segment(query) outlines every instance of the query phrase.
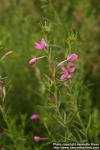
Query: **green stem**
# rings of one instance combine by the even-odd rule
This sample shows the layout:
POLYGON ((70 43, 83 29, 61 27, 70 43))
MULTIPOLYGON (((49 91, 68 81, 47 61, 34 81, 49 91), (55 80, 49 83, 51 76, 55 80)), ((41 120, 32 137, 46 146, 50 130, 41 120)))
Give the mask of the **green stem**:
POLYGON ((83 123, 79 114, 79 111, 77 114, 78 119, 83 130, 85 134, 85 135, 87 139, 87 132, 83 123))
POLYGON ((52 134, 48 128, 47 124, 45 123, 47 122, 43 122, 44 126, 47 131, 49 136, 54 140, 55 140, 53 136, 52 135, 52 134))

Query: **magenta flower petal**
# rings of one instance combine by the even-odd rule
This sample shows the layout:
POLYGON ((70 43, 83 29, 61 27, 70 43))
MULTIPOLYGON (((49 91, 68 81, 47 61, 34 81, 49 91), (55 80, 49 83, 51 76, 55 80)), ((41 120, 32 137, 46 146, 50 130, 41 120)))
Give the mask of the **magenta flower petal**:
POLYGON ((69 69, 68 67, 68 72, 72 73, 75 72, 76 68, 75 64, 70 64, 69 69))
POLYGON ((76 54, 71 54, 67 59, 67 61, 73 62, 77 60, 78 59, 78 55, 76 54))
POLYGON ((74 73, 70 72, 69 73, 69 69, 67 69, 66 74, 66 79, 72 79, 72 74, 74 73))
POLYGON ((42 137, 37 135, 33 137, 34 141, 37 143, 42 142, 40 141, 48 140, 48 138, 42 137))
POLYGON ((73 74, 74 70, 75 70, 74 65, 70 64, 73 65, 69 68, 65 68, 64 66, 61 66, 62 71, 63 71, 61 76, 60 79, 61 80, 69 79, 67 80, 72 79, 73 74), (72 67, 72 68, 71 69, 71 67, 72 67))
POLYGON ((71 73, 67 75, 67 79, 72 79, 72 75, 74 74, 71 73))
POLYGON ((37 62, 37 58, 32 58, 34 59, 29 60, 29 64, 32 65, 36 64, 37 62))
POLYGON ((43 47, 47 47, 45 46, 47 45, 45 39, 43 38, 42 37, 41 44, 43 47))
POLYGON ((62 74, 60 78, 60 80, 65 80, 66 78, 66 74, 62 74))
POLYGON ((38 143, 43 139, 39 136, 34 136, 34 140, 37 144, 38 143))
POLYGON ((45 57, 46 56, 42 56, 40 57, 34 58, 30 60, 29 59, 29 64, 32 65, 36 64, 39 60, 45 57))
POLYGON ((67 70, 71 73, 75 72, 76 68, 70 68, 67 70))
POLYGON ((38 120, 40 118, 38 114, 33 113, 31 117, 31 120, 35 121, 33 120, 38 120))
POLYGON ((39 50, 42 50, 42 47, 39 43, 35 42, 35 48, 39 50))
POLYGON ((39 42, 35 42, 35 48, 39 50, 41 50, 45 49, 46 45, 47 45, 46 42, 44 38, 41 38, 43 39, 39 42))

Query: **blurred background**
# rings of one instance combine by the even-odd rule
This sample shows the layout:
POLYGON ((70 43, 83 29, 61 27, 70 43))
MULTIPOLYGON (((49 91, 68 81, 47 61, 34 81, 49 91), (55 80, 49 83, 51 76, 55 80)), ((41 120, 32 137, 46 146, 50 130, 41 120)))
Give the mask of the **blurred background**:
MULTIPOLYGON (((0 0, 0 55, 2 56, 4 52, 10 50, 14 52, 8 57, 1 62, 0 63, 0 76, 6 77, 4 81, 6 88, 6 105, 11 107, 12 111, 16 114, 20 113, 24 114, 31 114, 32 112, 37 110, 37 105, 41 105, 43 101, 42 94, 43 96, 44 88, 41 84, 40 78, 43 74, 39 72, 46 69, 45 62, 41 62, 35 69, 28 64, 29 59, 33 56, 40 56, 42 53, 37 52, 34 47, 34 42, 41 40, 45 33, 47 40, 48 38, 48 43, 52 43, 54 45, 58 45, 58 48, 54 48, 55 52, 53 53, 62 61, 66 49, 70 49, 70 46, 67 41, 71 41, 71 51, 73 52, 77 50, 80 58, 80 62, 83 66, 83 83, 86 87, 85 88, 85 95, 88 99, 83 100, 83 107, 87 106, 87 111, 91 112, 95 109, 100 113, 100 96, 99 92, 100 77, 99 73, 100 59, 100 43, 100 13, 100 4, 99 0, 44 0, 0 0), (76 38, 73 34, 77 36, 77 40, 76 38)), ((83 93, 84 96, 84 90, 83 93)))
MULTIPOLYGON (((0 52, 3 53, 2 49, 9 50, 13 51, 13 54, 6 59, 1 63, 0 71, 0 75, 4 77, 7 76, 7 103, 13 106, 15 112, 22 112, 31 111, 36 103, 41 101, 38 93, 39 87, 38 83, 36 79, 37 78, 33 68, 28 65, 28 62, 31 57, 36 55, 36 51, 34 48, 34 41, 40 40, 43 35, 43 31, 44 29, 51 43, 62 45, 62 49, 66 48, 65 42, 68 36, 68 33, 73 32, 78 32, 78 38, 77 42, 79 47, 80 54, 81 52, 83 56, 84 65, 85 69, 84 82, 88 86, 91 97, 92 103, 92 107, 96 107, 98 110, 100 106, 99 103, 99 61, 100 63, 99 54, 99 37, 100 31, 99 27, 100 23, 100 15, 99 17, 100 4, 98 0, 81 0, 83 1, 75 0, 54 0, 56 1, 48 0, 0 0, 0 42, 1 48, 0 52)), ((43 67, 43 65, 40 66, 43 67)))

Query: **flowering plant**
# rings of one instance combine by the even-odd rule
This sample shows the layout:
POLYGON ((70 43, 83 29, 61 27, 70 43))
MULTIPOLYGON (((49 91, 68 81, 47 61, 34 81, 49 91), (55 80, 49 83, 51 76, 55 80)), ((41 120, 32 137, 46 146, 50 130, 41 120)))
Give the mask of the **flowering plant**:
MULTIPOLYGON (((61 83, 61 81, 72 80, 74 73, 76 69, 76 65, 75 63, 78 58, 78 55, 74 53, 68 56, 67 58, 60 62, 54 63, 57 64, 56 66, 52 65, 51 54, 48 50, 48 45, 45 39, 43 37, 42 40, 39 42, 35 42, 35 46, 34 47, 38 50, 42 50, 42 52, 44 55, 37 57, 35 57, 29 60, 29 65, 37 65, 37 62, 42 61, 42 59, 43 59, 47 58, 48 62, 47 65, 48 63, 48 68, 50 72, 51 80, 53 84, 54 88, 53 97, 55 98, 53 98, 56 110, 56 114, 57 113, 59 117, 63 119, 62 116, 60 108, 60 105, 58 97, 58 92, 57 85, 58 83, 56 82, 60 81, 61 83), (55 73, 59 70, 57 69, 61 69, 61 75, 58 80, 55 73), (67 64, 67 68, 66 66, 67 64)), ((34 121, 39 120, 41 118, 41 121, 43 121, 43 123, 50 137, 49 138, 43 137, 37 135, 33 136, 35 137, 33 138, 36 143, 39 143, 41 141, 47 140, 52 137, 49 130, 48 129, 47 124, 45 124, 41 117, 37 114, 35 113, 33 113, 31 117, 31 120, 34 121)), ((68 82, 70 81, 66 81, 68 82)), ((52 99, 51 100, 52 102, 52 99)))

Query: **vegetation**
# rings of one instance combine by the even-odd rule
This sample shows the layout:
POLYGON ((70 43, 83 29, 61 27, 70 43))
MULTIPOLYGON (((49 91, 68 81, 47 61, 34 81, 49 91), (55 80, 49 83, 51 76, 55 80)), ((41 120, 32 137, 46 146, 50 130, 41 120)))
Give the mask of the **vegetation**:
POLYGON ((83 1, 75 0, 32 0, 29 1, 25 0, 1 0, 0 3, 0 150, 52 150, 52 143, 57 142, 74 143, 72 142, 85 143, 99 143, 100 139, 100 121, 99 82, 100 81, 99 76, 99 48, 99 32, 100 34, 99 25, 100 24, 99 15, 100 4, 98 0, 81 0, 83 1), (67 70, 71 77, 69 80, 65 70, 62 75, 66 75, 66 79, 61 81, 61 75, 63 70, 62 67, 69 68, 71 63, 74 63, 76 71, 71 74, 71 72, 67 70), (36 42, 40 42, 44 37, 45 43, 40 51, 36 46, 36 42), (79 57, 73 62, 67 60, 72 54, 75 54, 79 57), (34 58, 39 58, 34 60, 30 63, 29 61, 34 58), (58 64, 64 61, 63 66, 58 64))

